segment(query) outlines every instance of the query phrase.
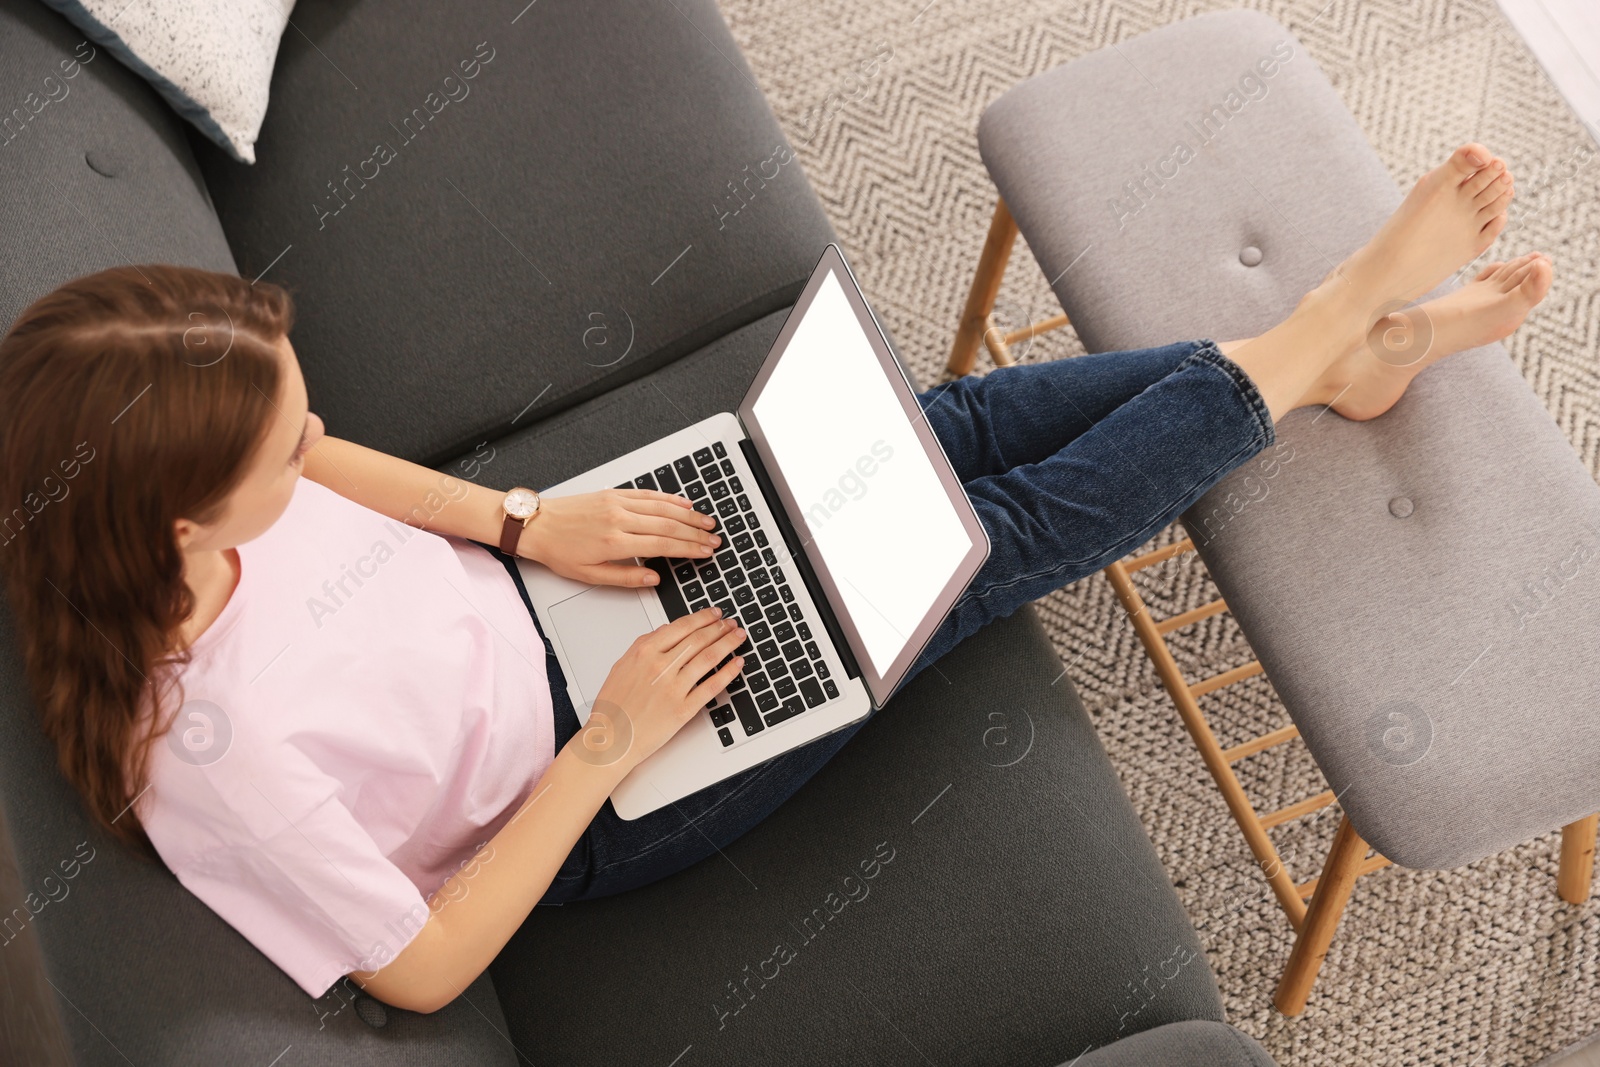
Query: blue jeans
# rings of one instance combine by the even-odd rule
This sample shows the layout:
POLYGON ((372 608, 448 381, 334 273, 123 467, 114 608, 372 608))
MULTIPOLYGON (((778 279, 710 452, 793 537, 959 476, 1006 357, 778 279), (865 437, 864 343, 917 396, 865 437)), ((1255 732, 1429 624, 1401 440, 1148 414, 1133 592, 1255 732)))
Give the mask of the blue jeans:
MULTIPOLYGON (((913 666, 910 678, 988 623, 1102 568, 1149 540, 1228 473, 1276 440, 1270 414, 1251 380, 1208 340, 995 369, 986 376, 959 378, 919 394, 923 412, 953 465, 991 540, 991 554, 913 666)), ((703 859, 745 833, 803 785, 867 719, 737 774, 634 821, 621 820, 608 800, 571 852, 541 903, 557 904, 610 895, 656 881, 703 859)), ((548 675, 554 697, 557 751, 580 729, 558 661, 546 637, 548 675)), ((514 564, 506 562, 528 602, 514 564)))

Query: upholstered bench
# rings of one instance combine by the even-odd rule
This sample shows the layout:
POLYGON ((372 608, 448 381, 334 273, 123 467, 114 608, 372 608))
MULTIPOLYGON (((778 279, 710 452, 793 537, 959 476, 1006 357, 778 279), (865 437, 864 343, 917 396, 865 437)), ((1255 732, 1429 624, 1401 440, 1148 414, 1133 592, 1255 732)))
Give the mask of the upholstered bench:
MULTIPOLYGON (((1559 893, 1577 903, 1589 894, 1600 778, 1600 489, 1498 343, 1449 357, 1424 371, 1395 409, 1368 423, 1302 408, 1280 421, 1277 445, 1227 477, 1182 517, 1190 538, 1107 572, 1298 937, 1275 1002, 1287 1014, 1302 1010, 1356 876, 1392 862, 1410 868, 1451 869, 1564 826, 1559 893), (1258 816, 1232 766, 1299 735, 1327 779, 1328 791, 1277 812, 1258 816), (1205 694, 1265 670, 1293 724, 1230 749, 1221 748, 1199 705, 1205 694), (1166 632, 1229 609, 1259 659, 1209 679, 1186 680, 1163 641, 1166 632), (1168 620, 1153 620, 1128 575, 1196 548, 1224 599, 1168 620), (1337 802, 1344 814, 1321 877, 1297 885, 1281 862, 1267 829, 1337 802)), ((981 340, 1000 364, 1010 361, 1010 344, 1056 322, 1003 335, 990 316, 1008 253, 1019 228, 1088 350, 1121 350, 1199 336, 1220 340, 1256 335, 1276 322, 1400 203, 1400 192, 1333 88, 1290 31, 1268 17, 1246 11, 1205 15, 1122 42, 1021 83, 990 106, 978 129, 981 154, 1001 196, 951 358, 952 372, 968 372, 981 340)), ((1513 229, 1489 258, 1520 254, 1513 229)), ((1473 132, 1461 129, 1440 156, 1473 132)))

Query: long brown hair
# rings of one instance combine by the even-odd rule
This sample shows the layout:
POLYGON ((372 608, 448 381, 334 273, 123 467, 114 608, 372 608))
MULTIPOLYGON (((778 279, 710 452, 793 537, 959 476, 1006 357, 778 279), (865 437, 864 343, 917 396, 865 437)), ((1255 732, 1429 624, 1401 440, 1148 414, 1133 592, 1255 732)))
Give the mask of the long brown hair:
POLYGON ((146 265, 113 268, 72 280, 28 306, 0 342, 0 566, 16 619, 28 677, 64 776, 79 790, 94 820, 121 840, 149 854, 149 842, 132 807, 146 786, 149 746, 172 724, 160 714, 189 653, 175 648, 178 629, 195 608, 173 526, 180 517, 204 524, 217 520, 268 429, 282 378, 276 346, 293 324, 292 299, 278 286, 192 268, 146 265), (149 729, 138 736, 143 715, 153 711, 149 729))

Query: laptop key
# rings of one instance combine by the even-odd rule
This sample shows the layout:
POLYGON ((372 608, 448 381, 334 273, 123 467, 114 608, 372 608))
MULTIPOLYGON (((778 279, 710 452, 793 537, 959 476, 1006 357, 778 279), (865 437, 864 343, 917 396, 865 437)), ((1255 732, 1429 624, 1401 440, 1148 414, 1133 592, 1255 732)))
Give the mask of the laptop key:
POLYGON ((786 676, 789 672, 789 668, 786 662, 778 658, 764 661, 767 673, 773 677, 786 676))
POLYGON ((701 560, 698 572, 701 580, 708 584, 717 580, 720 576, 720 572, 716 565, 709 560, 701 560))
POLYGON ((669 621, 688 615, 689 609, 673 580, 666 560, 661 557, 653 557, 643 560, 644 564, 656 572, 659 581, 655 588, 669 621))
POLYGON ((655 480, 651 474, 647 473, 636 478, 634 483, 637 488, 649 490, 657 490, 658 488, 655 480))
POLYGON ((757 733, 763 728, 763 723, 754 700, 748 692, 740 691, 730 695, 734 707, 747 736, 757 733))
POLYGON ((755 595, 753 590, 747 585, 741 585, 734 590, 733 598, 735 602, 741 605, 748 604, 754 601, 755 595))
POLYGON ((728 595, 728 590, 726 585, 721 581, 717 581, 710 584, 705 587, 705 595, 713 599, 718 600, 725 599, 728 595))
POLYGON ((721 726, 725 725, 733 721, 735 714, 734 710, 731 705, 721 705, 711 709, 711 720, 714 725, 721 726))
POLYGON ((793 609, 791 613, 796 622, 801 620, 801 614, 798 606, 793 604, 795 597, 793 590, 788 584, 784 584, 781 588, 780 593, 782 600, 786 603, 790 603, 793 609))
MULTIPOLYGON (((760 528, 760 522, 755 514, 752 512, 744 516, 750 529, 754 530, 760 528)), ((760 537, 759 533, 757 536, 760 537)))
POLYGON ((739 478, 730 474, 728 483, 735 494, 743 494, 743 489, 742 484, 739 478))
POLYGON ((709 606, 709 601, 705 600, 701 600, 693 602, 689 606, 689 610, 692 612, 700 611, 709 606))
MULTIPOLYGON (((798 622, 803 620, 803 612, 798 604, 790 603, 788 613, 794 621, 798 622)), ((786 585, 783 592, 789 593, 792 599, 792 593, 786 585)))
POLYGON ((748 628, 747 634, 750 639, 759 643, 767 640, 773 635, 769 624, 764 619, 748 628))
MULTIPOLYGON (((733 546, 735 550, 743 554, 752 549, 752 537, 747 533, 741 533, 733 538, 733 546)), ((755 566, 754 563, 748 566, 755 566)))
POLYGON ((830 699, 839 697, 839 692, 836 683, 831 680, 823 681, 823 690, 830 699))
POLYGON ((725 457, 727 453, 725 446, 721 440, 713 443, 712 448, 716 457, 721 458, 725 457))
POLYGON ((809 678, 813 672, 812 664, 808 660, 800 659, 793 662, 791 666, 793 674, 796 678, 809 678))
POLYGON ((730 568, 725 569, 723 579, 729 586, 741 586, 746 584, 744 572, 736 565, 730 568))
MULTIPOLYGON (((802 657, 803 651, 801 643, 795 639, 784 643, 781 647, 784 658, 791 661, 802 657)), ((778 628, 775 632, 779 640, 783 640, 783 632, 786 628, 791 637, 794 629, 785 622, 784 626, 778 628)))
POLYGON ((758 587, 767 585, 771 580, 771 576, 769 572, 763 568, 756 568, 747 572, 747 576, 750 584, 758 587))
POLYGON ((741 494, 737 496, 737 501, 741 511, 747 512, 751 511, 751 503, 746 495, 741 494))
POLYGON ((785 677, 777 680, 774 684, 774 690, 781 697, 786 697, 793 696, 797 691, 795 681, 791 678, 785 677))
POLYGON ((723 475, 720 469, 714 465, 701 467, 700 474, 702 479, 708 483, 721 480, 723 475))
POLYGON ((737 612, 737 607, 732 600, 724 600, 716 604, 721 613, 721 618, 733 618, 737 612))
POLYGON ((707 491, 703 485, 698 481, 687 482, 683 487, 683 494, 691 500, 697 500, 705 496, 707 491))
MULTIPOLYGON (((782 645, 795 639, 795 629, 791 623, 785 621, 776 625, 774 629, 774 637, 782 645)), ((795 658, 796 654, 785 651, 785 658, 795 658)))
POLYGON ((799 683, 801 692, 808 707, 815 707, 825 702, 827 698, 819 685, 814 679, 806 678, 799 683))
MULTIPOLYGON (((724 499, 716 502, 716 510, 718 515, 729 523, 737 516, 737 507, 732 499, 724 499)), ((731 524, 728 529, 732 529, 731 524)))
POLYGON ((754 692, 758 692, 770 688, 771 683, 767 676, 762 672, 759 671, 748 676, 747 681, 749 688, 754 692))
POLYGON ((693 461, 698 465, 704 466, 710 463, 713 457, 710 447, 705 447, 698 450, 693 453, 693 461))
MULTIPOLYGON (((802 640, 809 641, 813 638, 808 624, 801 621, 798 625, 798 631, 802 640)), ((820 654, 815 651, 810 651, 812 646, 808 645, 809 654, 815 657, 820 654)))
POLYGON ((710 497, 714 500, 720 500, 729 496, 731 491, 726 483, 721 481, 710 482, 710 497))
POLYGON ((725 725, 718 730, 719 739, 724 747, 732 746, 733 742, 733 738, 728 728, 725 725))
POLYGON ((736 676, 730 683, 729 681, 727 688, 730 692, 742 689, 746 686, 742 676, 736 676))
POLYGON ((689 600, 694 600, 699 599, 706 595, 703 586, 697 581, 689 581, 681 586, 681 592, 684 597, 689 600))
POLYGON ((757 545, 764 548, 768 546, 768 538, 764 531, 760 531, 754 534, 757 545))
POLYGON ((770 688, 756 695, 756 700, 758 708, 763 712, 769 711, 779 706, 780 700, 776 693, 770 688))
POLYGON ((776 583, 785 584, 786 580, 783 571, 777 565, 772 565, 770 572, 773 579, 776 583))
POLYGON ((786 617, 787 613, 784 609, 783 605, 775 603, 765 608, 765 616, 768 621, 776 623, 786 617))
POLYGON ((779 600, 779 598, 776 588, 768 585, 757 588, 757 600, 764 606, 776 605, 779 600))
MULTIPOLYGON (((742 517, 736 515, 731 517, 727 517, 724 526, 727 533, 736 535, 742 532, 746 529, 746 523, 742 517)), ((763 535, 757 534, 758 539, 763 535)))
MULTIPOLYGON (((740 552, 739 559, 742 566, 747 570, 761 569, 762 563, 759 553, 753 550, 740 552)), ((748 543, 748 535, 740 535, 748 543)), ((735 550, 738 550, 737 538, 735 544, 735 550)))
POLYGON ((661 491, 675 494, 679 492, 680 484, 671 466, 667 465, 654 470, 654 477, 661 491))
POLYGON ((673 470, 680 482, 687 482, 695 480, 698 472, 695 463, 694 465, 688 456, 680 458, 673 463, 673 470))
POLYGON ((766 721, 768 725, 774 726, 795 716, 806 710, 805 704, 796 696, 784 701, 780 708, 766 715, 766 721))
POLYGON ((720 460, 719 466, 724 474, 731 477, 735 474, 735 468, 730 460, 723 457, 721 453, 717 453, 720 460))
POLYGON ((778 647, 776 643, 769 640, 759 644, 757 650, 758 654, 763 661, 775 658, 778 653, 778 647))
POLYGON ((819 659, 815 666, 816 671, 819 678, 826 679, 830 677, 830 670, 825 660, 819 659))
POLYGON ((776 568, 777 564, 777 558, 771 547, 762 549, 762 557, 768 566, 776 568))
MULTIPOLYGON (((805 648, 806 654, 813 659, 821 659, 821 654, 817 645, 814 641, 807 641, 805 648)), ((809 628, 802 623, 800 628, 802 632, 800 636, 805 637, 809 635, 809 628)))
POLYGON ((694 581, 696 577, 694 566, 692 562, 684 562, 674 567, 673 572, 680 584, 684 584, 694 581))
POLYGON ((749 604, 739 611, 739 616, 742 621, 747 627, 758 621, 765 622, 761 607, 755 604, 749 604))

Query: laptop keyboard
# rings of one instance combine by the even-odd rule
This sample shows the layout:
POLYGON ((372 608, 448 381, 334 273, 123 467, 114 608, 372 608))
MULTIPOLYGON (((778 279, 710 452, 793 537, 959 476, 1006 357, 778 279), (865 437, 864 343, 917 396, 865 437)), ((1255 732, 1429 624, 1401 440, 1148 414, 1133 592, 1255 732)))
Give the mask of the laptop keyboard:
POLYGON ((721 441, 617 486, 680 494, 692 501, 695 509, 717 520, 712 531, 724 539, 712 558, 675 559, 658 557, 641 560, 660 577, 656 590, 668 617, 673 620, 711 605, 720 606, 724 618, 738 617, 747 631, 747 639, 713 669, 721 669, 733 655, 746 656, 745 666, 724 693, 707 705, 711 724, 725 748, 840 696, 835 678, 791 582, 794 578, 780 564, 789 562, 779 534, 775 550, 739 473, 744 467, 742 454, 737 465, 721 441))

